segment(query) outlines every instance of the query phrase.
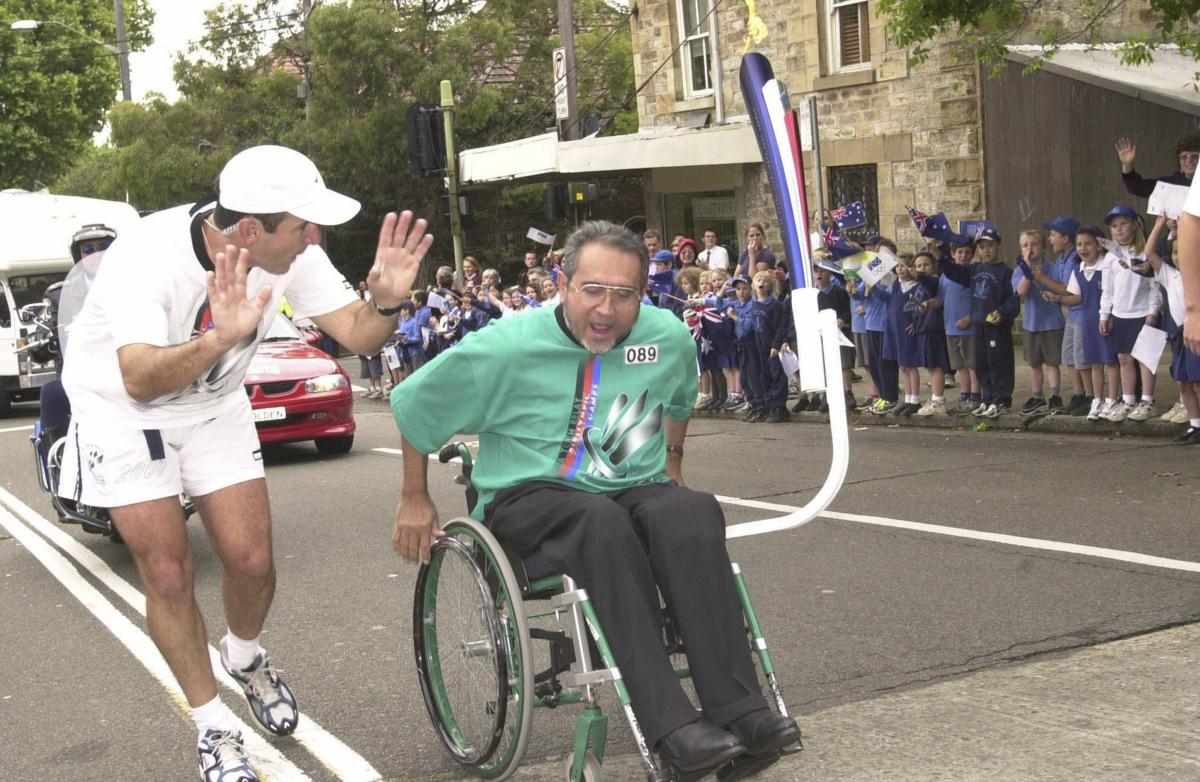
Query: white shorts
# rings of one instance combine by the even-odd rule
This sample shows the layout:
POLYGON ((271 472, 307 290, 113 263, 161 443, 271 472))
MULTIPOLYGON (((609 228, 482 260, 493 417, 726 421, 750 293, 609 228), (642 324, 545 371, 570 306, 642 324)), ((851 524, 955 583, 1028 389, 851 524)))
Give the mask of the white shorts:
POLYGON ((264 476, 261 448, 248 404, 233 413, 195 425, 157 430, 146 430, 113 425, 106 421, 82 421, 73 419, 67 433, 58 492, 62 496, 96 507, 111 508, 187 493, 191 497, 203 496, 232 485, 264 476))

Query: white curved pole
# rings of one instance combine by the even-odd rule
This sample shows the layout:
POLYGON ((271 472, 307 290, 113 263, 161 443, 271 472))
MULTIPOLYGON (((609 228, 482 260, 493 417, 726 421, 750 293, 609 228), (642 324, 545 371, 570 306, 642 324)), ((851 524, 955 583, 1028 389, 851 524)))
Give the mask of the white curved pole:
POLYGON ((801 360, 801 387, 805 390, 817 390, 823 385, 829 410, 832 452, 829 472, 820 490, 805 506, 783 516, 727 526, 727 540, 795 528, 810 521, 826 509, 837 495, 844 481, 849 461, 849 441, 844 389, 842 381, 839 336, 836 315, 832 309, 816 311, 816 289, 799 289, 792 292, 793 311, 796 324, 798 356, 801 360), (814 382, 819 364, 805 359, 823 356, 823 383, 814 382))

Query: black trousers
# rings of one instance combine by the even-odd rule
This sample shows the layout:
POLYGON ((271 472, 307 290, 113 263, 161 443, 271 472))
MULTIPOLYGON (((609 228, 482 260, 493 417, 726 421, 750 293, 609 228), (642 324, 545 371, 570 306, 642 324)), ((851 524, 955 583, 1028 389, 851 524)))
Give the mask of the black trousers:
POLYGON ((1014 385, 1015 366, 1011 325, 993 326, 979 323, 976 328, 976 346, 975 367, 980 384, 983 403, 1011 405, 1014 385))
POLYGON ((610 494, 597 494, 543 482, 531 482, 500 492, 485 510, 492 532, 526 556, 537 549, 588 593, 630 693, 635 713, 651 748, 672 731, 700 718, 678 682, 663 648, 659 589, 677 622, 705 718, 721 727, 750 711, 767 707, 753 665, 725 542, 725 525, 722 511, 713 496, 669 483, 642 486, 610 494))

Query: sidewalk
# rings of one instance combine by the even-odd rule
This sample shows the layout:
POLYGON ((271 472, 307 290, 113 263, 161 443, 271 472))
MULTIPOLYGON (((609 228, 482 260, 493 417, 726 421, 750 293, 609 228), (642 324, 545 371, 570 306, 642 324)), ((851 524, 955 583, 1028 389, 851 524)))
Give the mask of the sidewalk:
MULTIPOLYGON (((1111 436, 1136 436, 1172 438, 1183 432, 1187 425, 1162 422, 1157 418, 1168 411, 1178 400, 1178 389, 1169 372, 1169 351, 1165 352, 1157 374, 1154 417, 1144 422, 1126 421, 1119 423, 1104 421, 1088 421, 1085 416, 1041 416, 1022 418, 1016 412, 1031 395, 1032 371, 1022 358, 1021 347, 1015 347, 1015 372, 1012 410, 996 419, 947 416, 912 417, 878 416, 853 411, 850 418, 859 425, 869 425, 958 429, 972 429, 983 423, 978 432, 988 429, 1019 430, 1059 434, 1081 434, 1111 436)), ((856 368, 855 372, 864 378, 852 385, 855 397, 860 400, 869 393, 870 386, 866 368, 856 368)), ((798 422, 823 423, 828 421, 827 414, 813 412, 791 413, 791 421, 798 422)), ((721 412, 713 413, 696 411, 693 416, 740 420, 742 413, 721 412)), ((1071 397, 1071 372, 1064 368, 1061 393, 1065 404, 1071 397)), ((945 394, 948 406, 959 401, 959 388, 947 388, 945 394)), ((928 376, 922 371, 922 401, 929 399, 928 376)), ((795 400, 793 396, 788 402, 789 409, 795 400)))
MULTIPOLYGON (((913 782, 931 780, 1022 782, 1085 780, 1092 782, 1200 780, 1200 702, 1195 671, 1200 670, 1200 624, 1192 624, 1027 662, 997 667, 933 685, 802 715, 798 719, 805 737, 805 750, 783 759, 755 780, 775 782, 814 780, 913 782)), ((640 760, 628 754, 610 757, 604 765, 607 780, 644 780, 640 760)), ((563 760, 524 766, 515 779, 541 782, 562 779, 563 760)))

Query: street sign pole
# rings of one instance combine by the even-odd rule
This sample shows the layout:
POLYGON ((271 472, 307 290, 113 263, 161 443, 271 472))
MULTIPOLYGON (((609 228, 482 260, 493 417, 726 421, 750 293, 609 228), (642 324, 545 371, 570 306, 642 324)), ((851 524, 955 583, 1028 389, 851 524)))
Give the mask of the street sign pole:
POLYGON ((449 212, 456 270, 461 280, 463 271, 463 239, 459 207, 456 151, 454 141, 453 124, 454 99, 450 80, 442 80, 440 84, 445 144, 447 185, 449 198, 449 212))

